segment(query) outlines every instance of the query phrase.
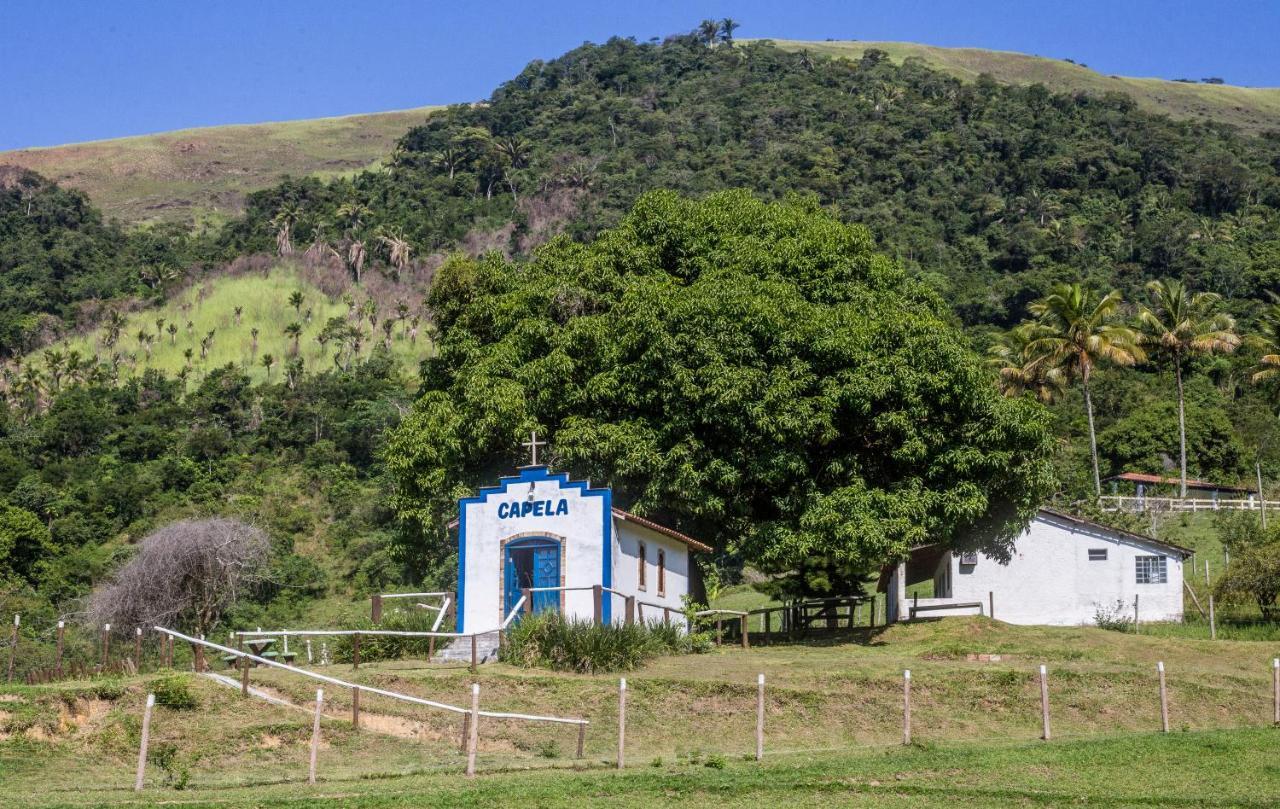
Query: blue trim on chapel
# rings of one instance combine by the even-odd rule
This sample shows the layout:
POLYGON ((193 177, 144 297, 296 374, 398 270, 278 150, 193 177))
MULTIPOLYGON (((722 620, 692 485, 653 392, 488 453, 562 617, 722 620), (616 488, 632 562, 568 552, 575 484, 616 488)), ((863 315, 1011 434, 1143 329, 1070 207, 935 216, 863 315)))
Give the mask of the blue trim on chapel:
MULTIPOLYGON (((568 473, 550 473, 548 467, 543 465, 519 467, 519 475, 502 477, 496 486, 480 488, 476 496, 459 499, 458 554, 458 578, 455 633, 464 633, 465 609, 466 538, 466 505, 485 503, 492 496, 507 493, 511 486, 525 483, 551 481, 557 482, 560 489, 578 489, 583 497, 603 497, 603 520, 602 531, 603 543, 601 584, 608 589, 612 587, 612 505, 611 489, 591 489, 586 481, 571 481, 568 473)), ((605 592, 602 602, 602 619, 605 624, 611 623, 611 594, 605 592)))

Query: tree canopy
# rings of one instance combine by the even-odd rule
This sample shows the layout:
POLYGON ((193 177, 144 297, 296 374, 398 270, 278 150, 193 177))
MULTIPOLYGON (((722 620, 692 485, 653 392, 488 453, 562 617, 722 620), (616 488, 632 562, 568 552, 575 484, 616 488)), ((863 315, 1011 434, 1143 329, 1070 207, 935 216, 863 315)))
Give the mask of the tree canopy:
POLYGON ((867 230, 840 222, 806 199, 767 204, 743 192, 723 192, 695 202, 665 191, 644 195, 620 225, 587 245, 555 240, 528 263, 457 258, 440 269, 429 302, 437 318, 439 354, 422 364, 422 398, 389 440, 384 459, 397 484, 396 505, 425 535, 439 538, 459 496, 519 462, 519 441, 533 427, 552 436, 554 463, 579 475, 610 483, 619 502, 644 514, 660 514, 678 526, 764 568, 786 569, 812 553, 869 565, 902 554, 913 544, 946 539, 995 512, 1013 529, 1042 501, 1051 484, 1047 419, 1038 403, 1000 397, 982 363, 947 319, 942 301, 875 250, 867 230))

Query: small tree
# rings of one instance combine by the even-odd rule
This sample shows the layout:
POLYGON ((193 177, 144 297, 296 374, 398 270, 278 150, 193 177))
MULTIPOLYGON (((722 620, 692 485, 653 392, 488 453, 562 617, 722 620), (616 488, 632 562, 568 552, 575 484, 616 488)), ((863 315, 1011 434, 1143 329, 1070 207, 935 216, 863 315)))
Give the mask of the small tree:
POLYGON ((135 556, 92 594, 87 615, 94 625, 110 623, 120 626, 180 626, 200 635, 210 633, 217 625, 223 611, 232 604, 248 586, 261 580, 271 548, 266 534, 256 527, 236 520, 215 518, 175 522, 158 530, 143 539, 135 556))
POLYGON ((1280 618, 1280 606, 1276 603, 1280 594, 1280 529, 1272 529, 1258 542, 1244 545, 1232 553, 1230 562, 1216 584, 1215 595, 1221 600, 1251 600, 1256 603, 1264 619, 1273 620, 1280 618))

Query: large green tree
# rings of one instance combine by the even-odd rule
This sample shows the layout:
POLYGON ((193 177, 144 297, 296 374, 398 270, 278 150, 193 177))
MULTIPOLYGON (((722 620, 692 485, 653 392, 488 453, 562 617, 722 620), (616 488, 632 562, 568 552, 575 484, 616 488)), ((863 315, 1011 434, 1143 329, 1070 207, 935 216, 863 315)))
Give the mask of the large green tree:
POLYGON ((865 229, 840 223, 807 200, 766 205, 744 192, 724 192, 696 202, 660 191, 642 197, 620 226, 586 245, 559 239, 526 264, 456 258, 440 269, 430 300, 439 332, 439 353, 423 364, 421 398, 389 441, 384 459, 397 484, 394 500, 402 518, 438 540, 459 496, 520 462, 520 441, 532 427, 551 435, 555 465, 613 486, 620 504, 665 519, 762 567, 784 571, 815 554, 865 566, 903 555, 912 544, 941 540, 995 515, 1008 539, 1051 488, 1047 421, 1038 403, 1000 397, 989 373, 946 318, 944 304, 875 250, 865 229))

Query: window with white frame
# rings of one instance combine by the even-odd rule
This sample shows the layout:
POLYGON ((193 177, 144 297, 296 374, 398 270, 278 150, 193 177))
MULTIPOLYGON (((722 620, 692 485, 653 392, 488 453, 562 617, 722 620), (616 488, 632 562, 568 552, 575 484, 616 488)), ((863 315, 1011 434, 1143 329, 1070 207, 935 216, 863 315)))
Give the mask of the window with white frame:
POLYGON ((1167 559, 1162 556, 1139 556, 1135 558, 1136 568, 1136 584, 1162 584, 1167 583, 1167 559))

